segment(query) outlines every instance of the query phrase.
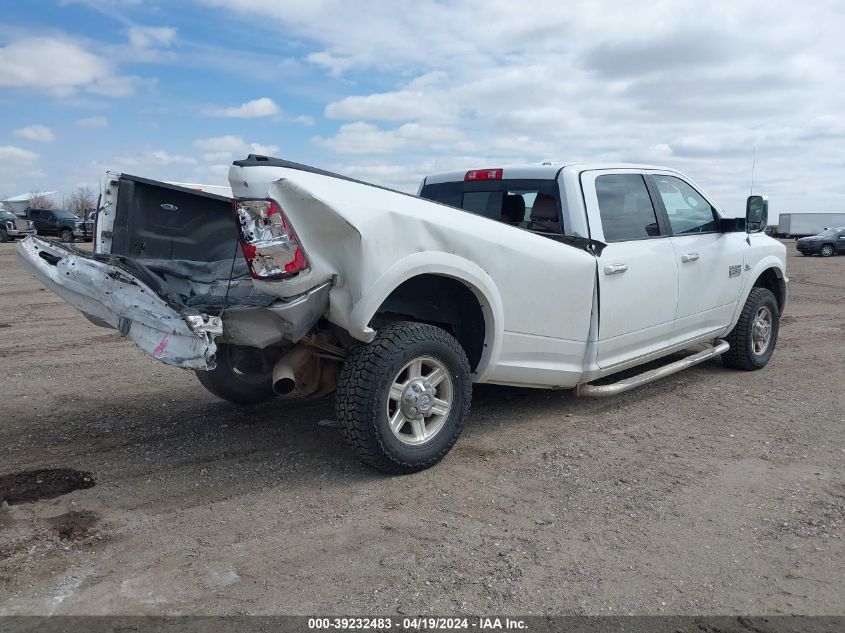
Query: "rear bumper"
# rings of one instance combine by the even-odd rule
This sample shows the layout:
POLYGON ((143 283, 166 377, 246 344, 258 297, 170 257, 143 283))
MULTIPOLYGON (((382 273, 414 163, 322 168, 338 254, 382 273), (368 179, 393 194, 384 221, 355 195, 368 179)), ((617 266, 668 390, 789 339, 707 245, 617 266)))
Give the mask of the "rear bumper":
POLYGON ((27 237, 31 235, 36 235, 35 230, 25 230, 11 229, 7 229, 7 233, 9 237, 16 238, 23 238, 27 237))
POLYGON ((124 336, 132 340, 149 355, 167 364, 188 369, 207 370, 215 366, 216 347, 214 339, 222 333, 220 318, 180 313, 162 299, 147 285, 130 272, 120 267, 94 259, 90 254, 80 252, 56 242, 50 242, 34 237, 28 237, 16 245, 17 255, 21 265, 45 286, 76 308, 95 324, 116 329, 124 336))
MULTIPOLYGON (((193 370, 211 370, 215 365, 216 341, 259 348, 280 343, 296 343, 310 331, 327 310, 332 282, 326 282, 300 295, 276 301, 265 307, 229 306, 222 317, 211 317, 195 308, 168 303, 127 266, 116 265, 61 243, 30 237, 17 244, 17 256, 23 267, 47 287, 81 312, 96 325, 115 329, 134 342, 149 355, 167 364, 193 370)), ((205 307, 210 312, 218 312, 218 308, 205 307)))

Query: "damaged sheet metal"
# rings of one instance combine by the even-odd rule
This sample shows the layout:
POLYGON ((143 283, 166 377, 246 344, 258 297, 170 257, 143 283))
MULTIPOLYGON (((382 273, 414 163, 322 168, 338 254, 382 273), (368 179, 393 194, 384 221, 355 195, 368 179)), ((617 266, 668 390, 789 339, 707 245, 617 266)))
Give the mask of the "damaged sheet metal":
POLYGON ((145 352, 167 364, 188 369, 201 370, 213 369, 216 350, 214 339, 222 334, 222 321, 217 317, 198 315, 183 316, 140 279, 126 270, 97 260, 85 253, 34 237, 30 237, 17 244, 18 259, 26 270, 38 278, 41 283, 79 310, 95 324, 113 328, 136 343, 145 352))

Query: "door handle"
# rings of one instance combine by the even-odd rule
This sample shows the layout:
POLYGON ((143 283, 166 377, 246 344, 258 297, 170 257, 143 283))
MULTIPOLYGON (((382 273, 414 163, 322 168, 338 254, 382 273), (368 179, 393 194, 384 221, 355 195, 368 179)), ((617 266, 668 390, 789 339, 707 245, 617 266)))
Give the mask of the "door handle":
POLYGON ((627 264, 623 263, 614 263, 604 266, 604 275, 611 275, 624 273, 628 268, 627 264))
POLYGON ((692 252, 681 255, 681 261, 684 263, 695 261, 699 259, 699 254, 696 252, 692 252))

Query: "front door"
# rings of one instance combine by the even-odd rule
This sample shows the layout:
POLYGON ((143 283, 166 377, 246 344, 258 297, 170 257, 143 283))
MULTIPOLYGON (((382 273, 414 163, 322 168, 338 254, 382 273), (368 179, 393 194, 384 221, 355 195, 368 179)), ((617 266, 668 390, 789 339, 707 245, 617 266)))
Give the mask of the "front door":
POLYGON ((597 365, 606 368, 643 356, 669 346, 678 299, 678 270, 675 254, 664 220, 657 212, 642 173, 629 170, 603 170, 582 173, 582 181, 592 238, 608 243, 598 260, 599 316, 597 351, 597 365))
POLYGON ((677 176, 665 174, 652 174, 651 178, 667 216, 679 273, 679 292, 677 313, 673 340, 680 342, 707 335, 722 329, 731 322, 742 284, 743 264, 741 242, 746 235, 738 233, 721 233, 718 221, 718 215, 709 202, 687 182, 677 176))

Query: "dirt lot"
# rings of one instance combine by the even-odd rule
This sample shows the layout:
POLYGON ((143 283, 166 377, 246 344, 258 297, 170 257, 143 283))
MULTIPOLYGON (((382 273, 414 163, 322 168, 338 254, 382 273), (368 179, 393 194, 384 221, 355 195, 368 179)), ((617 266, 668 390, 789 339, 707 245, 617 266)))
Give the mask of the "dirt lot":
POLYGON ((190 373, 161 365, 109 330, 97 328, 25 274, 14 260, 13 245, 1 244, 0 251, 0 473, 13 504, 0 509, 0 613, 234 613, 238 614, 395 613, 621 614, 650 613, 842 614, 845 591, 845 432, 843 321, 845 314, 845 258, 800 258, 790 245, 791 296, 774 360, 763 372, 741 373, 712 362, 611 401, 576 400, 570 393, 476 387, 472 417, 463 437, 441 466, 410 477, 386 478, 357 464, 333 426, 331 401, 240 409, 208 395, 190 373), (37 469, 67 469, 23 476, 18 473, 37 469))

